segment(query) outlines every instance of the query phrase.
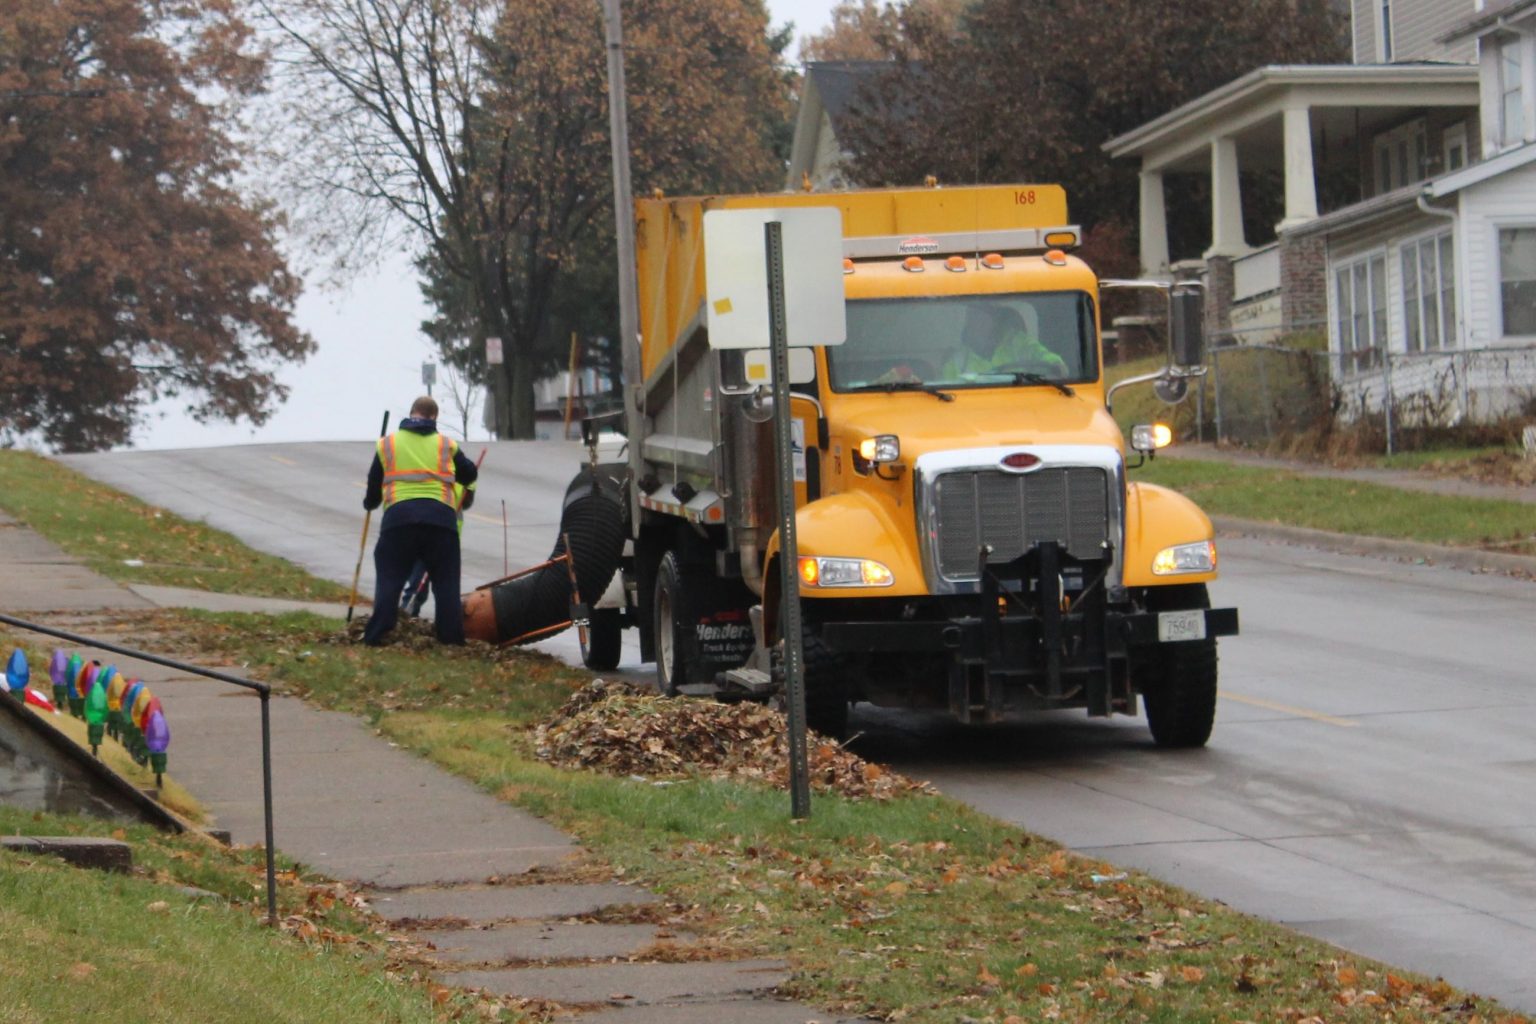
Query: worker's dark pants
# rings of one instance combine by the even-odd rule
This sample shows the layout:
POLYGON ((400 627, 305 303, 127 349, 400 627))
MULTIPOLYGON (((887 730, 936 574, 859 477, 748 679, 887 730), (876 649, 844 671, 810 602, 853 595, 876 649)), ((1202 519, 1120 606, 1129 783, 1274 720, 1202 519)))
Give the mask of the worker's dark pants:
POLYGON ((421 560, 429 574, 435 606, 435 631, 439 642, 462 645, 465 641, 460 592, 460 554, 458 533, 455 529, 413 522, 382 531, 374 555, 376 582, 373 610, 363 638, 365 644, 378 644, 396 624, 402 590, 415 563, 421 560))

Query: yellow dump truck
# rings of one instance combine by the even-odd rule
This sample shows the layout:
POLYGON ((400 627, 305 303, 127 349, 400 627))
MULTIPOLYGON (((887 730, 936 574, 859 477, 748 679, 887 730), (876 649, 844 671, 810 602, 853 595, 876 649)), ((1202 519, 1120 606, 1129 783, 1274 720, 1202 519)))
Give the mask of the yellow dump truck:
MULTIPOLYGON (((1195 504, 1169 489, 1127 480, 1127 466, 1156 446, 1150 424, 1128 443, 1108 411, 1100 331, 1100 280, 1070 251, 1078 239, 1059 185, 1019 185, 639 200, 635 206, 641 338, 641 412, 624 425, 632 460, 611 474, 629 490, 631 553, 592 620, 592 648, 616 654, 618 628, 634 625, 663 692, 770 694, 777 688, 781 595, 768 361, 762 354, 710 348, 702 215, 715 209, 832 206, 842 213, 847 340, 840 346, 799 350, 792 361, 798 549, 808 721, 825 734, 844 732, 850 703, 948 710, 963 722, 993 721, 1016 710, 1081 707, 1091 715, 1135 714, 1139 693, 1157 744, 1201 746, 1210 734, 1217 690, 1216 637, 1237 633, 1236 609, 1210 609, 1206 586, 1217 570, 1211 523, 1195 504)), ((1201 359, 1191 295, 1171 298, 1181 345, 1156 383, 1174 391, 1201 359)))

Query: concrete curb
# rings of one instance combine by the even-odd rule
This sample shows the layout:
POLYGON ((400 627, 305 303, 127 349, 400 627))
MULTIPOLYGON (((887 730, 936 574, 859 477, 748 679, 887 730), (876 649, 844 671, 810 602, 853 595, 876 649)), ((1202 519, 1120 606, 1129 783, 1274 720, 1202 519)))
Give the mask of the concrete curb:
POLYGON ((1432 564, 1477 573, 1499 573, 1527 578, 1536 578, 1536 557, 1386 538, 1348 534, 1224 516, 1212 516, 1211 520, 1219 536, 1249 537, 1317 548, 1334 552, 1432 564))

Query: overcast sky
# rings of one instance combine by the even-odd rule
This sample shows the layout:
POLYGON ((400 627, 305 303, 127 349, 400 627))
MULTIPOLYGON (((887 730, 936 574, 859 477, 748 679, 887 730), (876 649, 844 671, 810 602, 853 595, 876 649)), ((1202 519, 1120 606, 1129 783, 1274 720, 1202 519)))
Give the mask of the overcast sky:
MULTIPOLYGON (((376 437, 383 411, 397 419, 421 390, 421 363, 435 359, 434 350, 417 327, 427 314, 413 269, 403 253, 387 254, 377 269, 339 293, 310 288, 297 305, 296 320, 318 342, 318 351, 303 364, 282 369, 279 377, 292 390, 289 398, 261 428, 219 421, 205 425, 194 423, 176 402, 163 402, 150 411, 151 419, 135 432, 134 447, 160 449, 249 443, 327 440, 361 440, 376 437)), ((836 0, 767 0, 774 25, 794 21, 797 39, 825 27, 836 0)), ((471 424, 472 440, 484 438, 477 424, 471 424)), ((444 423, 458 419, 445 413, 444 423)))

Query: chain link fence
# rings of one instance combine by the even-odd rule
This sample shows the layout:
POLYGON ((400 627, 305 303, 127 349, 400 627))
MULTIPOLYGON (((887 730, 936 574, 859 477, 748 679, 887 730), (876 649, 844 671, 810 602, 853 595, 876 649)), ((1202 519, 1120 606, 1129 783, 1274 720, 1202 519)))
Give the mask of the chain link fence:
POLYGON ((1344 352, 1270 344, 1247 344, 1212 348, 1207 357, 1209 372, 1195 395, 1194 431, 1199 439, 1260 447, 1288 437, 1366 422, 1380 425, 1388 455, 1399 449, 1405 432, 1448 429, 1520 418, 1536 421, 1536 346, 1508 347, 1405 353, 1372 349, 1344 352))

